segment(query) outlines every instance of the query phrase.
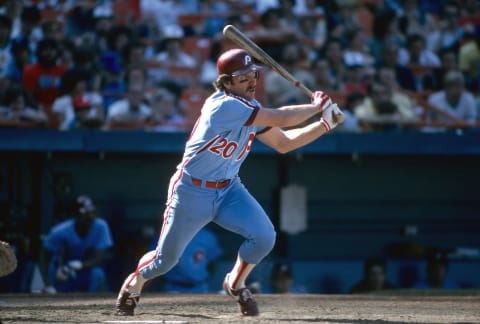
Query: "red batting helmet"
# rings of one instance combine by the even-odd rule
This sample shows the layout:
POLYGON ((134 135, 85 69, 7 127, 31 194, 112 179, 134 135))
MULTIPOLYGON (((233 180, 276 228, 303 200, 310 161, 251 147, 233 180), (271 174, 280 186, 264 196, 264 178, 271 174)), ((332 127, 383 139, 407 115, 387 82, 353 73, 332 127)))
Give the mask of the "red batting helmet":
POLYGON ((245 74, 251 71, 261 70, 261 67, 255 64, 254 63, 253 59, 247 51, 242 49, 232 49, 225 52, 218 58, 217 63, 217 71, 219 75, 224 74, 235 76, 245 74))

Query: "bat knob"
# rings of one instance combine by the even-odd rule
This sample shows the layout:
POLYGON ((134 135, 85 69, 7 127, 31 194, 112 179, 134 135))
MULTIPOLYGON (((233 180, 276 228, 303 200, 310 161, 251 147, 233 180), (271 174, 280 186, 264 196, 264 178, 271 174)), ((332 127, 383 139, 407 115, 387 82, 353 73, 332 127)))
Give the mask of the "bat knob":
POLYGON ((334 114, 333 117, 335 123, 340 124, 344 122, 345 120, 345 115, 343 113, 339 112, 338 112, 334 114))

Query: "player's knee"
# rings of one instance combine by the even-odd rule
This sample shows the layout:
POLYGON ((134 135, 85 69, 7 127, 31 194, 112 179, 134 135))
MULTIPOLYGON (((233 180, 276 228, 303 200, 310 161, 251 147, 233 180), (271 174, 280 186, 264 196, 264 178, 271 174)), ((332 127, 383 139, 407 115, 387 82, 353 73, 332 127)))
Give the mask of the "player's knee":
POLYGON ((255 240, 258 249, 259 249, 267 252, 272 250, 275 244, 276 238, 276 232, 273 228, 271 230, 267 232, 263 232, 262 234, 257 236, 255 240))

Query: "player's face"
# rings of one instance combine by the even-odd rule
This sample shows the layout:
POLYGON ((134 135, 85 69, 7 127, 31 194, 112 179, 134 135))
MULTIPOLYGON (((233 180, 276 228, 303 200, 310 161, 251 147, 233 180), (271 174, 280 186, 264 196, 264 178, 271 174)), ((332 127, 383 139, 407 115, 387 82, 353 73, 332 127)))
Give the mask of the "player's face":
POLYGON ((241 75, 232 77, 232 81, 230 84, 230 92, 234 94, 245 98, 251 100, 255 98, 256 87, 259 76, 259 71, 249 71, 251 72, 241 75))

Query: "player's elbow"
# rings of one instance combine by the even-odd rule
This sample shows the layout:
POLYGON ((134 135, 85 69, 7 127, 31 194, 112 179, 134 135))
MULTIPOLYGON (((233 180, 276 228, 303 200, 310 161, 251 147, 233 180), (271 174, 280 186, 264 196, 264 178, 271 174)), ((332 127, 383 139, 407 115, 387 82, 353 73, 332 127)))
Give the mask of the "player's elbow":
POLYGON ((289 145, 288 146, 288 142, 283 142, 283 141, 279 143, 273 148, 279 153, 282 154, 290 153, 289 152, 293 150, 293 147, 289 145))
POLYGON ((290 149, 284 148, 283 148, 276 149, 277 152, 281 154, 285 154, 291 151, 290 149))
POLYGON ((276 142, 273 146, 273 147, 277 152, 281 154, 285 154, 288 153, 294 149, 294 146, 292 146, 290 141, 285 138, 276 142))

